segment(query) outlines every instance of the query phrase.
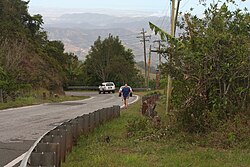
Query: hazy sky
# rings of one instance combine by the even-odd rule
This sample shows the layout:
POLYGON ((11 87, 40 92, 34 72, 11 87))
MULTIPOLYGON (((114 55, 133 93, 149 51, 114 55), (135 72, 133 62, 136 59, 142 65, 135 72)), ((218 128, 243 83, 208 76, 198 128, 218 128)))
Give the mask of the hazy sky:
POLYGON ((30 5, 33 6, 55 7, 58 8, 101 8, 120 9, 125 9, 138 10, 143 9, 141 10, 154 9, 162 9, 162 5, 169 2, 165 0, 31 0, 30 5))
MULTIPOLYGON (((127 10, 148 11, 157 13, 161 13, 165 15, 169 15, 170 11, 170 0, 30 0, 29 7, 30 10, 36 10, 40 8, 54 8, 59 10, 68 8, 75 9, 104 9, 123 10, 127 10)), ((194 11, 197 13, 202 13, 203 9, 202 10, 201 5, 197 6, 199 1, 200 0, 182 0, 181 3, 180 7, 180 11, 184 12, 188 11, 191 7, 195 9, 194 11)), ((245 0, 247 1, 243 2, 240 0, 236 0, 240 7, 242 8, 246 7, 250 8, 250 0, 245 0)), ((213 2, 213 0, 206 0, 207 4, 213 2)))

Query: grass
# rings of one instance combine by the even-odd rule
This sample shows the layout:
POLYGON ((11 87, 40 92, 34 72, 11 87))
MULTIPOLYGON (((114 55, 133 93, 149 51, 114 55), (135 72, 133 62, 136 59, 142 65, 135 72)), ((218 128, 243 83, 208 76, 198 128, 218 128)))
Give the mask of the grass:
POLYGON ((14 101, 9 100, 7 103, 0 103, 0 110, 3 109, 19 107, 31 105, 35 105, 39 104, 46 103, 60 102, 65 101, 80 100, 88 98, 89 97, 81 96, 61 96, 57 97, 49 98, 45 100, 44 100, 40 98, 36 98, 32 96, 28 96, 30 97, 24 97, 18 98, 14 101))
MULTIPOLYGON (((73 149, 72 153, 68 155, 66 162, 63 163, 63 167, 86 167, 90 166, 97 167, 142 167, 140 166, 149 167, 186 167, 190 166, 195 167, 233 167, 238 166, 245 167, 250 166, 250 150, 248 149, 243 150, 237 149, 228 149, 228 150, 197 146, 191 143, 181 142, 176 138, 166 138, 163 140, 139 140, 139 136, 143 137, 145 134, 143 131, 139 132, 133 136, 129 136, 128 131, 128 122, 142 119, 140 112, 140 102, 137 102, 121 112, 121 117, 96 128, 93 133, 86 136, 81 136, 77 144, 73 149), (110 143, 105 140, 108 137, 110 138, 110 143)), ((160 106, 156 111, 163 110, 164 107, 160 106)))

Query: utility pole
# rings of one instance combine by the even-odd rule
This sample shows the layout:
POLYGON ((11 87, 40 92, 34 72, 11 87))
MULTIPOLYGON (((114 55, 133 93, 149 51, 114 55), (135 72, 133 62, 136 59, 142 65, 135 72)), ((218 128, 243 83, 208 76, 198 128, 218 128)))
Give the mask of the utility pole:
POLYGON ((143 42, 144 48, 144 63, 145 77, 145 86, 148 86, 147 83, 148 85, 147 80, 147 69, 146 54, 146 41, 150 41, 146 38, 150 38, 151 36, 150 35, 146 35, 146 31, 143 29, 145 28, 143 28, 141 33, 139 33, 143 35, 142 36, 138 36, 137 38, 141 38, 143 39, 139 41, 143 42))
MULTIPOLYGON (((172 79, 170 75, 171 74, 168 74, 168 78, 167 82, 168 80, 167 87, 167 91, 166 106, 166 113, 169 113, 169 109, 171 96, 172 90, 172 79)), ((175 22, 175 0, 171 0, 172 2, 171 17, 171 35, 174 36, 175 26, 176 25, 175 22)), ((168 60, 171 66, 171 62, 172 56, 170 53, 169 58, 169 60, 168 60)))
POLYGON ((148 72, 147 81, 148 85, 147 83, 147 87, 149 90, 149 86, 150 76, 149 78, 150 74, 150 70, 151 56, 151 44, 150 46, 149 52, 148 63, 148 72))
POLYGON ((151 52, 157 52, 159 57, 158 62, 158 68, 156 72, 156 89, 159 89, 160 82, 159 84, 160 80, 160 72, 159 67, 161 64, 161 50, 160 52, 161 48, 161 42, 163 41, 159 40, 152 41, 155 43, 157 42, 158 44, 158 49, 156 50, 151 50, 151 52))
POLYGON ((161 42, 163 41, 159 40, 152 41, 155 43, 157 42, 158 43, 158 47, 157 50, 152 50, 152 52, 157 52, 159 57, 158 62, 158 66, 162 65, 161 64, 161 51, 160 53, 161 47, 161 42))
POLYGON ((176 25, 178 17, 179 10, 180 2, 182 0, 178 0, 177 5, 176 14, 175 15, 174 28, 174 35, 175 37, 176 29, 176 25))

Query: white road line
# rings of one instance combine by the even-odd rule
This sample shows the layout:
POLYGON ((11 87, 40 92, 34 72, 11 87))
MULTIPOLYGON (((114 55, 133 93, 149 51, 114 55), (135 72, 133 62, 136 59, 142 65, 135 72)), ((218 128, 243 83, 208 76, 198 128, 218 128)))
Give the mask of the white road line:
POLYGON ((25 152, 25 153, 15 159, 3 167, 12 167, 21 161, 24 157, 27 152, 25 152))
POLYGON ((62 103, 73 102, 82 102, 94 99, 96 97, 91 97, 86 99, 80 100, 66 101, 60 102, 60 103, 64 104, 62 103))
POLYGON ((26 109, 35 107, 40 106, 47 104, 48 103, 44 103, 42 104, 34 105, 19 107, 15 108, 11 108, 2 110, 0 110, 0 112, 9 111, 17 110, 22 109, 26 109))
MULTIPOLYGON (((49 103, 42 103, 44 104, 32 105, 26 106, 14 108, 12 108, 0 110, 0 112, 9 111, 17 110, 24 109, 32 108, 36 107, 51 104, 49 103)), ((72 102, 78 102, 83 101, 81 102, 91 100, 96 97, 91 97, 86 99, 81 100, 67 101, 59 102, 63 104, 63 103, 72 102)))
POLYGON ((136 97, 137 98, 133 101, 128 104, 132 104, 138 101, 139 100, 139 96, 138 95, 135 95, 136 97))
MULTIPOLYGON (((137 95, 133 95, 137 97, 136 98, 134 101, 128 103, 131 104, 132 104, 138 101, 139 100, 139 96, 137 95)), ((120 108, 124 108, 125 107, 124 103, 120 108)))

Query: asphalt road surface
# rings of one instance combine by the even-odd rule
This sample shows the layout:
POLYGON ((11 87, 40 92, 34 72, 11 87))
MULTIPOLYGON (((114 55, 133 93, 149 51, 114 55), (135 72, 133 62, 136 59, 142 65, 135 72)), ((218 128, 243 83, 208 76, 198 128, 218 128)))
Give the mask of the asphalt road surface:
MULTIPOLYGON (((118 105, 122 106, 122 100, 118 96, 118 94, 99 94, 96 92, 68 92, 68 94, 90 96, 90 98, 84 100, 76 101, 71 101, 59 103, 46 104, 16 108, 12 109, 0 110, 0 167, 9 167, 19 159, 20 159, 21 155, 25 153, 39 137, 55 127, 68 120, 74 118, 83 114, 92 112, 102 108, 110 107, 114 105, 118 105)), ((134 96, 129 99, 129 102, 135 101, 138 96, 134 96)))

